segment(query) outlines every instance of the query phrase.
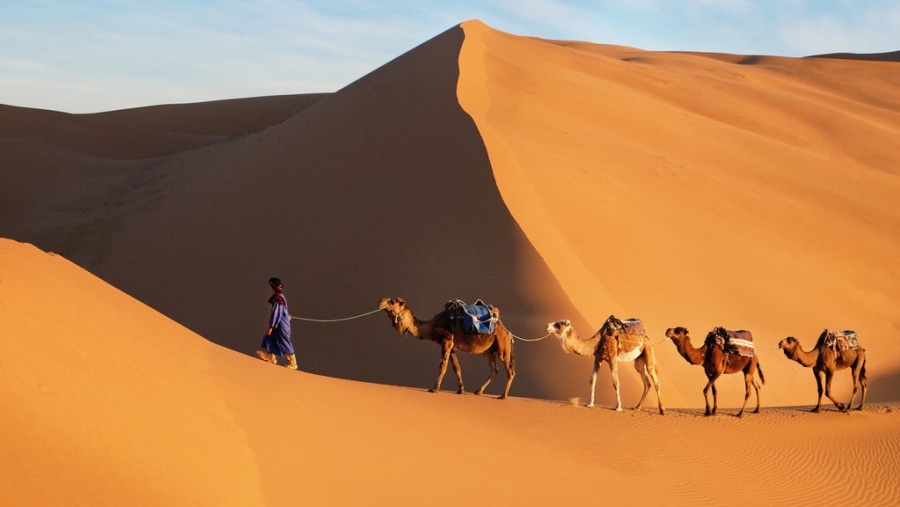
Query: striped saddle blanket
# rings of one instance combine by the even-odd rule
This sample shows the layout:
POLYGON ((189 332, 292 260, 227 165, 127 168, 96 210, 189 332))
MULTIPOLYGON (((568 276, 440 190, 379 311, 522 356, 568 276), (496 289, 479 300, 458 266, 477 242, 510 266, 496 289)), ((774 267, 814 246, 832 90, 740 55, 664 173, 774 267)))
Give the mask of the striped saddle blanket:
POLYGON ((856 349, 860 347, 855 331, 851 330, 845 330, 838 332, 827 332, 825 340, 825 345, 836 351, 843 351, 851 349, 856 349))
POLYGON ((719 327, 713 330, 710 334, 714 335, 716 344, 724 349, 727 353, 735 354, 746 357, 754 357, 755 351, 751 331, 743 330, 732 331, 719 327))

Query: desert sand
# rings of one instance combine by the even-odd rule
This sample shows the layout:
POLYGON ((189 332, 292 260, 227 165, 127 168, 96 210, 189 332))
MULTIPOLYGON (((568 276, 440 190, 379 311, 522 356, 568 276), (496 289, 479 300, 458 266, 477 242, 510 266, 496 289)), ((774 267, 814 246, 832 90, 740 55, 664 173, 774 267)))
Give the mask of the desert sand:
MULTIPOLYGON (((160 106, 82 115, 0 106, 0 329, 0 505, 597 505, 896 504, 900 499, 900 314, 900 69, 895 58, 845 54, 808 58, 667 52, 506 34, 473 20, 450 29, 336 92, 160 106), (658 415, 652 390, 642 411, 615 412, 609 371, 601 370, 596 408, 585 408, 592 360, 564 353, 554 338, 515 341, 518 374, 508 400, 495 400, 506 380, 502 371, 485 396, 458 395, 452 370, 438 395, 426 392, 438 371, 439 347, 396 334, 383 314, 323 323, 369 312, 385 296, 403 296, 421 319, 431 317, 451 298, 482 299, 501 308, 503 323, 520 339, 544 338, 546 323, 566 317, 587 337, 611 314, 644 320, 658 358, 667 415, 658 415), (733 416, 743 400, 743 380, 736 374, 718 380, 719 415, 703 417, 703 368, 686 364, 663 334, 671 326, 688 326, 696 344, 715 326, 752 330, 765 377, 761 413, 733 416), (823 329, 855 329, 867 353, 868 400, 864 410, 841 413, 826 399, 818 415, 812 371, 784 357, 776 343, 792 335, 808 350, 823 329), (266 323, 269 276, 281 277, 295 317, 294 336, 301 372, 266 364, 252 356, 266 323)), ((467 385, 476 387, 488 372, 483 357, 460 356, 467 385)), ((635 404, 642 386, 635 370, 620 367, 624 405, 635 404)), ((850 374, 837 373, 832 390, 840 400, 850 399, 850 374)))

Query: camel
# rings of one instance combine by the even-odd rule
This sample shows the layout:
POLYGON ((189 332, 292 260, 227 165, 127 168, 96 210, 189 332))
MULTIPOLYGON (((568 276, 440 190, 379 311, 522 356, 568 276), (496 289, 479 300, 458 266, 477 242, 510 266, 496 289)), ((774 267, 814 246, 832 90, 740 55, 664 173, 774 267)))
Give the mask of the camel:
POLYGON ((818 393, 817 405, 811 411, 815 413, 820 412, 823 392, 822 376, 824 373, 825 381, 824 394, 831 400, 840 411, 845 412, 850 410, 859 388, 861 387, 861 399, 857 410, 862 410, 866 399, 868 384, 865 367, 866 363, 865 351, 862 347, 836 351, 824 343, 828 333, 827 328, 820 336, 815 347, 809 351, 803 351, 798 339, 791 336, 779 341, 779 348, 783 350, 786 357, 807 368, 811 367, 816 380, 818 393), (853 390, 850 402, 846 405, 836 400, 831 394, 831 386, 834 372, 850 367, 853 383, 853 390))
POLYGON ((759 393, 761 386, 755 377, 758 370, 760 380, 764 385, 765 381, 763 372, 756 356, 748 357, 737 354, 728 353, 714 343, 715 334, 716 330, 710 331, 703 345, 698 348, 692 346, 688 329, 682 327, 668 328, 665 335, 673 341, 680 355, 692 365, 702 365, 709 381, 703 389, 706 406, 705 415, 710 416, 715 414, 717 410, 717 390, 715 386, 716 381, 721 375, 743 372, 745 383, 745 395, 743 404, 736 417, 743 417, 745 408, 750 395, 751 385, 755 391, 757 404, 754 413, 760 413, 760 397, 759 393), (713 404, 711 408, 708 394, 711 389, 713 396, 713 404))
POLYGON ((554 335, 560 340, 563 350, 582 356, 594 356, 594 365, 590 381, 591 385, 591 397, 587 407, 594 407, 597 375, 602 362, 606 362, 610 368, 616 396, 616 411, 622 411, 618 374, 618 362, 633 362, 634 367, 641 376, 643 383, 643 394, 634 409, 640 410, 651 386, 651 378, 656 390, 659 413, 664 415, 665 411, 661 398, 657 364, 651 341, 643 332, 642 325, 640 332, 635 332, 614 316, 610 315, 604 324, 592 337, 585 339, 579 337, 569 320, 562 320, 548 324, 547 332, 554 335))
MULTIPOLYGON (((512 351, 513 341, 512 334, 497 320, 493 334, 484 335, 478 334, 464 334, 458 323, 453 323, 447 310, 438 313, 431 320, 425 321, 417 319, 403 298, 384 298, 379 303, 379 308, 385 311, 394 327, 401 335, 408 334, 418 339, 434 341, 442 346, 442 355, 437 380, 430 392, 439 392, 442 380, 446 372, 448 360, 452 365, 459 384, 458 394, 465 394, 461 370, 456 351, 478 354, 483 354, 488 360, 490 371, 488 378, 475 394, 481 395, 499 371, 497 363, 498 358, 503 362, 508 377, 504 392, 498 399, 506 399, 515 375, 515 362, 512 351)), ((498 318, 499 310, 493 307, 492 314, 498 318)))

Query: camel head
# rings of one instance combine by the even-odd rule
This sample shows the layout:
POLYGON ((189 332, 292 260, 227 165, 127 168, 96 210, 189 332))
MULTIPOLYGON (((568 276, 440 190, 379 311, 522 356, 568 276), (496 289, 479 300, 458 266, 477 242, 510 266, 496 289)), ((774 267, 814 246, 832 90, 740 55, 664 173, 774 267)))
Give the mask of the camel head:
MULTIPOLYGON (((571 321, 567 319, 554 322, 548 323, 546 330, 549 334, 555 335, 559 340, 561 345, 566 352, 570 352, 571 344, 566 344, 575 333, 571 321)), ((578 338, 576 334, 574 338, 578 338)))
POLYGON ((686 340, 689 340, 689 330, 684 327, 679 326, 674 328, 668 328, 666 331, 665 336, 672 340, 674 342, 678 342, 686 340))
POLYGON ((572 325, 570 320, 565 319, 559 321, 548 323, 546 330, 549 334, 553 334, 561 339, 572 330, 572 325))
POLYGON ((402 333, 408 329, 412 323, 412 312, 408 307, 404 299, 399 297, 395 298, 385 298, 380 300, 378 307, 384 311, 390 319, 392 324, 398 331, 402 333))
POLYGON ((794 336, 789 336, 779 342, 778 347, 783 350, 785 356, 790 359, 794 359, 797 350, 799 346, 799 342, 794 336))
POLYGON ((397 297, 399 298, 384 298, 380 300, 378 307, 386 312, 390 312, 396 308, 399 308, 401 312, 403 307, 404 309, 406 305, 405 299, 397 297))

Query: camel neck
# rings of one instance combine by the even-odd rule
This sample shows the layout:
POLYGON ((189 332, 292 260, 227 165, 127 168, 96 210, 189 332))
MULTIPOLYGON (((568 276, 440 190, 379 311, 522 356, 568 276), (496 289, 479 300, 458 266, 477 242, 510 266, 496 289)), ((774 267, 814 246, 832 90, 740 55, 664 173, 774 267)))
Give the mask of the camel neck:
POLYGON ((707 345, 705 344, 698 348, 694 348, 689 339, 686 337, 675 342, 679 354, 691 364, 696 365, 703 364, 707 345))
POLYGON ((600 339, 600 334, 599 332, 587 339, 582 339, 573 329, 564 336, 563 347, 566 352, 572 352, 578 355, 585 356, 595 355, 597 345, 600 339))
POLYGON ((396 316, 395 317, 395 328, 402 334, 409 334, 414 337, 420 339, 419 330, 420 321, 414 316, 410 310, 405 310, 396 316))
POLYGON ((794 360, 805 367, 811 367, 815 365, 818 359, 820 353, 819 349, 815 348, 809 351, 804 351, 798 342, 792 358, 794 360))

